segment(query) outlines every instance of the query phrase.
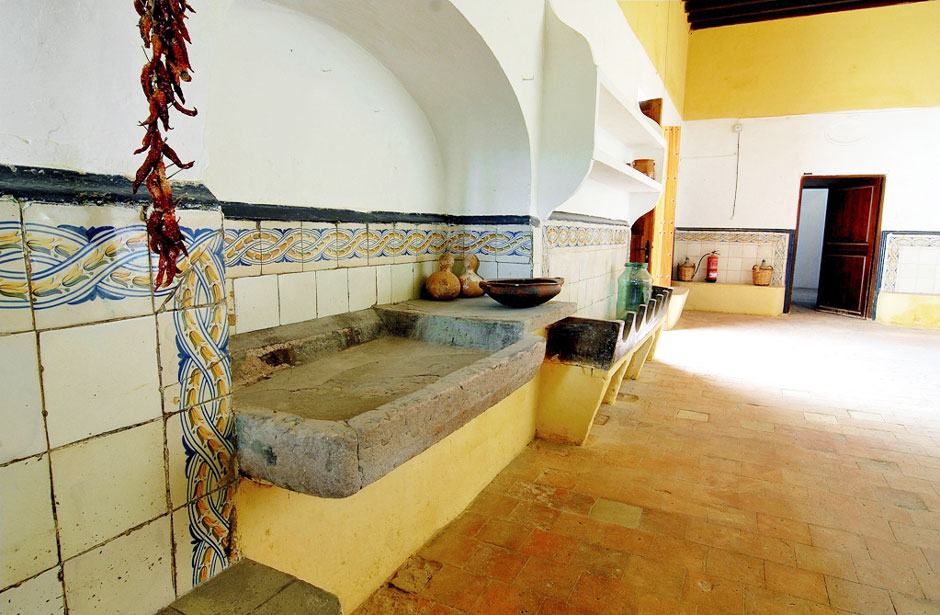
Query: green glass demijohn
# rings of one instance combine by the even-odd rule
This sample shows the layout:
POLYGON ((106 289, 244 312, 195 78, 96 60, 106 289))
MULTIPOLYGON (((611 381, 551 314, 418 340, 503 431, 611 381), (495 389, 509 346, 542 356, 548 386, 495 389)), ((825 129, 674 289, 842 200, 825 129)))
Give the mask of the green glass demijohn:
POLYGON ((647 269, 647 263, 639 262, 627 262, 623 273, 618 277, 618 287, 616 319, 623 320, 628 312, 636 312, 638 307, 649 302, 652 289, 652 278, 647 269))

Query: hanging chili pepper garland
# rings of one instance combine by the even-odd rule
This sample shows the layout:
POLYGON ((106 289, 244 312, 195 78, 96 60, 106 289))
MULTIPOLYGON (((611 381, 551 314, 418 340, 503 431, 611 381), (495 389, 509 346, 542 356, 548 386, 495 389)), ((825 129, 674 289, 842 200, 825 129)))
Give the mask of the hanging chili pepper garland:
POLYGON ((140 17, 139 28, 144 47, 151 49, 151 57, 143 68, 140 79, 142 88, 149 102, 150 114, 140 125, 147 127, 141 148, 133 153, 138 154, 147 151, 146 159, 138 170, 133 185, 134 194, 144 182, 153 200, 153 206, 147 221, 151 250, 159 256, 159 267, 155 282, 157 287, 171 284, 177 272, 177 260, 180 254, 188 255, 176 217, 171 188, 167 180, 164 158, 180 169, 192 168, 194 161, 183 164, 178 155, 166 142, 162 132, 169 131, 169 111, 171 107, 188 116, 196 116, 197 110, 185 108, 181 82, 189 82, 191 69, 186 46, 191 41, 184 20, 188 18, 185 11, 196 12, 185 0, 134 0, 134 6, 140 17))

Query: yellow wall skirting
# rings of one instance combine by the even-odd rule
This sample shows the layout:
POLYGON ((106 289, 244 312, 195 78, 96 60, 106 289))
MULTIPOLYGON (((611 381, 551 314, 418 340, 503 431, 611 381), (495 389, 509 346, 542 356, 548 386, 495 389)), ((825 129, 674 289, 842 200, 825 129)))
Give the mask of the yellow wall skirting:
POLYGON ((897 293, 882 292, 878 294, 876 313, 876 320, 889 324, 918 327, 933 328, 940 328, 940 295, 932 295, 897 293))
POLYGON ((770 316, 780 316, 783 312, 785 293, 785 288, 781 286, 771 286, 765 287, 742 284, 714 284, 703 282, 688 282, 674 281, 673 286, 680 288, 689 288, 689 293, 685 306, 687 310, 770 316))
POLYGON ((442 527, 458 516, 491 480, 534 439, 538 376, 443 440, 350 497, 338 499, 319 498, 243 479, 236 495, 237 516, 236 545, 243 556, 288 573, 338 595, 345 613, 351 612, 442 527))
POLYGON ((697 30, 690 34, 683 116, 685 120, 720 118, 778 116, 864 109, 926 107, 940 105, 940 2, 918 2, 899 5, 697 30))
POLYGON ((620 1, 619 5, 631 28, 639 40, 663 82, 676 108, 681 112, 684 106, 686 79, 686 68, 689 40, 689 27, 682 2, 674 1, 620 1))

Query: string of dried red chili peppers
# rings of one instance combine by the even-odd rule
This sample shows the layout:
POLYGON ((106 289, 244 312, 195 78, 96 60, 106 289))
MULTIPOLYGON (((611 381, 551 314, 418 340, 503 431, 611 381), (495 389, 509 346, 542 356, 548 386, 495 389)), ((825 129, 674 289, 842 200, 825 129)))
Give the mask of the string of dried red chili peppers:
POLYGON ((153 207, 147 220, 151 250, 159 256, 159 267, 155 282, 157 287, 171 284, 177 272, 177 260, 180 254, 188 255, 176 217, 171 188, 167 180, 165 158, 182 170, 193 166, 194 162, 182 163, 176 152, 167 144, 160 128, 161 122, 164 132, 170 130, 168 110, 172 107, 188 116, 196 116, 197 110, 185 108, 181 82, 189 82, 191 69, 186 46, 191 41, 184 20, 188 18, 185 11, 196 12, 185 0, 134 0, 134 6, 140 17, 139 28, 145 47, 151 49, 151 59, 144 65, 140 79, 142 88, 149 102, 150 110, 148 118, 139 125, 147 127, 141 148, 133 153, 138 154, 147 151, 146 159, 138 170, 133 185, 134 194, 144 182, 153 200, 153 207))

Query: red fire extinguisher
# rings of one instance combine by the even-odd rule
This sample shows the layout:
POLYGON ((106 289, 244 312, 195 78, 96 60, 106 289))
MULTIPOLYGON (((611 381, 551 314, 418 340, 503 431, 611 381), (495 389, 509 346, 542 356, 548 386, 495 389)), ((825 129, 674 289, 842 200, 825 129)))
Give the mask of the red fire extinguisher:
POLYGON ((709 254, 708 257, 707 263, 706 282, 713 283, 717 282, 718 276, 718 252, 716 251, 709 254))
POLYGON ((701 265, 703 260, 707 257, 707 267, 705 281, 711 283, 717 282, 718 274, 718 251, 714 251, 708 253, 700 258, 693 274, 693 280, 701 265))

